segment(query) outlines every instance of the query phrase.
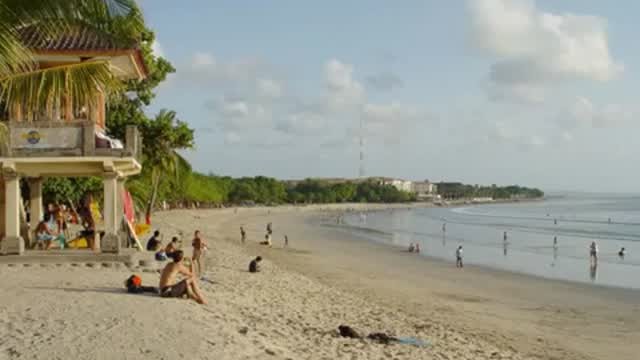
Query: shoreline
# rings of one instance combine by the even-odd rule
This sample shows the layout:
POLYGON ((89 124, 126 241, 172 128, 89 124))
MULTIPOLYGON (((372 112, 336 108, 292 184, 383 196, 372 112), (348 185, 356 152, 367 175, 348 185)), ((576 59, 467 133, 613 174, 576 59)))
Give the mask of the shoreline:
MULTIPOLYGON (((292 270, 309 276, 325 284, 366 296, 386 300, 403 309, 409 308, 416 312, 426 311, 435 319, 443 315, 424 308, 425 304, 389 294, 388 286, 408 295, 408 299, 431 298, 427 303, 454 313, 444 317, 466 325, 471 322, 476 331, 492 333, 496 336, 505 338, 506 345, 524 349, 528 355, 544 358, 581 359, 597 358, 608 359, 612 353, 616 359, 634 359, 634 351, 625 351, 629 346, 619 337, 613 339, 611 333, 619 333, 620 315, 625 314, 630 332, 621 337, 630 340, 633 334, 640 335, 640 308, 637 304, 638 290, 600 286, 541 277, 474 265, 466 266, 464 272, 456 271, 452 264, 443 260, 415 256, 390 245, 375 243, 365 239, 348 239, 350 235, 345 230, 327 229, 312 223, 326 212, 316 211, 300 216, 284 214, 281 220, 272 215, 253 214, 251 221, 239 220, 256 227, 267 218, 273 219, 275 227, 300 226, 302 233, 318 232, 312 241, 324 241, 330 238, 341 238, 348 246, 323 252, 329 243, 319 247, 304 243, 304 251, 310 253, 302 259, 296 259, 287 254, 269 252, 270 258, 292 270), (384 281, 379 278, 386 275, 379 270, 386 256, 396 258, 392 265, 397 269, 388 271, 394 275, 384 281), (452 304, 472 309, 477 319, 465 319, 464 312, 459 313, 451 308, 452 304), (527 329, 520 334, 512 337, 512 319, 528 319, 515 328, 527 329), (335 265, 350 261, 357 263, 339 271, 335 271, 335 265), (594 322, 593 330, 585 332, 582 324, 594 322), (340 254, 365 257, 363 261, 356 261, 351 257, 340 254), (555 324, 550 328, 539 325, 548 321, 555 324), (512 305, 507 310, 500 307, 506 304, 512 305), (405 261, 412 261, 408 266, 403 266, 405 261), (570 323, 572 330, 563 328, 570 323), (394 286, 389 282, 406 284, 394 286), (325 261, 319 258, 335 257, 325 261), (428 289, 419 289, 429 283, 428 289), (585 333, 573 339, 573 335, 585 333), (609 320, 600 324, 604 317, 609 320), (313 261, 319 263, 312 268, 313 261)), ((232 231, 226 239, 234 243, 232 231)), ((253 251, 261 248, 249 245, 253 251)))

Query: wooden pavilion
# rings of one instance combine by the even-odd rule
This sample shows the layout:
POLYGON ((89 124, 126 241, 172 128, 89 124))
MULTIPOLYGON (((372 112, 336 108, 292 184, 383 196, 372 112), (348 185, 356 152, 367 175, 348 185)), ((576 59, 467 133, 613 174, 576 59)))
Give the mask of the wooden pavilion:
MULTIPOLYGON (((30 189, 30 203, 31 232, 43 217, 42 189, 43 179, 49 177, 65 177, 98 176, 103 178, 104 194, 103 215, 104 235, 100 241, 101 252, 119 253, 122 243, 119 232, 122 216, 122 194, 124 178, 141 172, 141 139, 136 127, 128 127, 124 144, 107 136, 105 132, 105 96, 101 91, 93 101, 83 104, 75 102, 72 96, 65 96, 57 103, 50 103, 44 108, 31 108, 24 104, 16 103, 10 106, 8 123, 9 141, 0 150, 0 239, 0 254, 22 254, 25 250, 25 241, 21 227, 20 207, 22 199, 19 180, 27 179, 30 189)), ((68 64, 79 64, 86 61, 107 61, 113 74, 121 80, 142 79, 146 76, 146 68, 139 48, 122 48, 107 37, 88 29, 74 28, 54 38, 41 35, 35 27, 26 27, 20 31, 23 42, 34 53, 39 69, 43 69, 68 64)))

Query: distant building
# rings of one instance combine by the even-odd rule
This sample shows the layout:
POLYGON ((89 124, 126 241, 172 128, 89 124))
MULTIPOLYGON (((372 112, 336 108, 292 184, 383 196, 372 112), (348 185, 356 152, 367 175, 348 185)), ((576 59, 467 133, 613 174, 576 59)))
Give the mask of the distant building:
POLYGON ((427 180, 423 181, 419 181, 413 182, 412 187, 412 191, 418 194, 432 194, 437 192, 437 185, 427 180))
POLYGON ((412 192, 412 186, 413 182, 408 180, 390 178, 386 177, 371 177, 366 180, 375 182, 381 185, 390 185, 401 191, 412 192))

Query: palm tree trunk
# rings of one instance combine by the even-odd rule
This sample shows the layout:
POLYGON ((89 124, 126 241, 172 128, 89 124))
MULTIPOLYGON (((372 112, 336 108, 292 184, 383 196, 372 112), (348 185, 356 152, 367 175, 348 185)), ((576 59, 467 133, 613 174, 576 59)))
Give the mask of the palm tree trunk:
POLYGON ((160 183, 161 176, 160 172, 154 169, 152 172, 152 192, 147 205, 146 214, 146 219, 147 223, 150 223, 150 219, 151 213, 156 201, 160 183))

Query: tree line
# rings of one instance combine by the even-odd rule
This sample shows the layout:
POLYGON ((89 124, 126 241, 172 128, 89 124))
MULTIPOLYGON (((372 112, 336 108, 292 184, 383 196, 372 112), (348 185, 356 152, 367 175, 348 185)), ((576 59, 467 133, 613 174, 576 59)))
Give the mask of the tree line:
POLYGON ((526 199, 541 198, 545 195, 542 190, 535 188, 530 188, 516 185, 504 186, 498 186, 494 184, 490 186, 475 185, 471 185, 459 183, 437 183, 438 192, 444 199, 466 199, 490 197, 496 200, 519 199, 526 199))

